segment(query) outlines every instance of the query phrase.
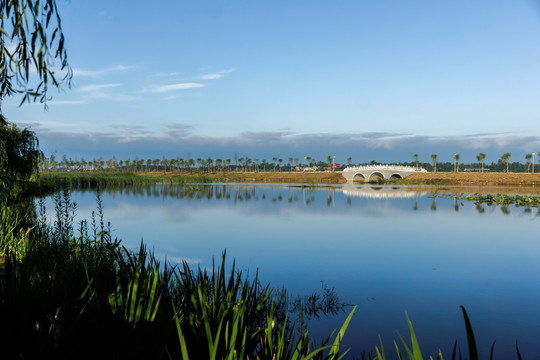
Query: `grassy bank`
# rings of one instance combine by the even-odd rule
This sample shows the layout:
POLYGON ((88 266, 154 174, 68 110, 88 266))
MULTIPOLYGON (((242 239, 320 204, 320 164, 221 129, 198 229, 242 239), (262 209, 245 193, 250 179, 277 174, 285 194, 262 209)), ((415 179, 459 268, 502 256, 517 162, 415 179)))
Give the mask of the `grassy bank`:
POLYGON ((458 173, 452 172, 426 172, 422 173, 415 173, 397 182, 401 184, 418 185, 443 185, 466 186, 536 186, 540 187, 540 173, 531 174, 529 173, 470 173, 462 172, 458 173))
MULTIPOLYGON (((120 186, 155 183, 199 183, 222 182, 271 183, 333 184, 343 184, 347 182, 340 172, 321 172, 313 173, 291 172, 219 172, 215 173, 157 172, 139 172, 135 173, 121 172, 49 172, 40 174, 39 183, 44 187, 61 187, 78 188, 83 187, 94 188, 98 186, 120 186)), ((394 182, 400 184, 412 185, 467 186, 477 187, 492 186, 509 186, 518 187, 527 186, 532 187, 536 186, 540 187, 540 173, 481 173, 427 172, 413 174, 406 178, 394 182)))

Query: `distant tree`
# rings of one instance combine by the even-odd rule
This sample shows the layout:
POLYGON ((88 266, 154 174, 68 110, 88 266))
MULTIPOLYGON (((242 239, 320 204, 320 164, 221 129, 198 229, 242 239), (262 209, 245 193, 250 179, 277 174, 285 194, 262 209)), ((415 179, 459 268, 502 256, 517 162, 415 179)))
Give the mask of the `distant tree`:
POLYGON ((454 156, 455 166, 455 171, 458 172, 459 172, 459 168, 460 154, 456 153, 454 156))
POLYGON ((277 157, 273 157, 272 159, 274 167, 274 172, 276 171, 276 167, 277 163, 276 165, 277 161, 277 157))
POLYGON ((501 156, 501 160, 506 163, 506 173, 509 173, 509 160, 511 156, 511 153, 505 153, 501 156))
POLYGON ((54 172, 58 171, 57 170, 57 164, 55 152, 51 154, 49 162, 51 166, 51 170, 54 172))
POLYGON ((243 168, 244 158, 242 157, 238 157, 238 159, 237 159, 239 164, 242 169, 243 172, 243 168))
POLYGON ((484 161, 486 157, 486 154, 484 153, 479 153, 476 157, 479 163, 481 170, 481 172, 484 172, 484 161))
POLYGON ((418 154, 414 154, 413 156, 415 159, 416 169, 418 169, 418 159, 419 155, 418 154))
POLYGON ((328 168, 332 169, 332 156, 328 155, 327 158, 327 160, 328 168))
POLYGON ((282 171, 282 167, 283 159, 279 158, 278 161, 280 169, 280 173, 282 171))
POLYGON ((352 157, 348 157, 347 160, 347 165, 350 167, 352 164, 352 157))
POLYGON ((292 168, 293 162, 293 157, 289 157, 288 159, 289 163, 289 167, 292 168))
POLYGON ((433 172, 436 172, 437 170, 437 154, 432 154, 431 156, 433 163, 433 172))
POLYGON ((263 168, 263 172, 266 172, 266 168, 267 160, 265 159, 262 160, 263 168))
POLYGON ((528 174, 530 172, 530 168, 531 160, 533 156, 532 153, 528 153, 530 154, 526 154, 525 157, 527 166, 527 170, 528 174))

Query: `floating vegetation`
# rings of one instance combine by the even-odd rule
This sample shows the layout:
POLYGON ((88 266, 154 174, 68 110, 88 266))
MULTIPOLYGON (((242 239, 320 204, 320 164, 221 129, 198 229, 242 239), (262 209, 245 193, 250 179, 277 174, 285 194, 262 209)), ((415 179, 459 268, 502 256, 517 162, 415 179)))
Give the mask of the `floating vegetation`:
MULTIPOLYGON (((477 193, 473 194, 460 194, 446 195, 447 197, 451 197, 455 199, 472 201, 477 204, 496 205, 503 205, 507 206, 510 205, 530 207, 540 207, 540 196, 520 195, 494 194, 482 194, 477 193)), ((441 196, 440 194, 437 196, 441 196)))

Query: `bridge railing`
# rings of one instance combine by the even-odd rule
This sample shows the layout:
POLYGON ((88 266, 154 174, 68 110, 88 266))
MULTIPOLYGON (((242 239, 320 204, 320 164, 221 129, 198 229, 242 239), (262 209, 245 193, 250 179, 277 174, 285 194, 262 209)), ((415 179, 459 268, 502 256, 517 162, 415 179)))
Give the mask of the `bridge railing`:
POLYGON ((374 170, 389 170, 400 171, 420 172, 424 172, 428 171, 422 168, 417 168, 409 166, 395 165, 366 165, 364 166, 360 166, 348 167, 343 170, 344 171, 351 171, 374 170))

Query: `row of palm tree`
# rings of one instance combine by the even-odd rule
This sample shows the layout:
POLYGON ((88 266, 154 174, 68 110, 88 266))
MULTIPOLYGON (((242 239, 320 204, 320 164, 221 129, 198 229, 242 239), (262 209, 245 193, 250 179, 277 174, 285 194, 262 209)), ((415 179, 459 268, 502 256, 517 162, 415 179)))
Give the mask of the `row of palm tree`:
MULTIPOLYGON (((182 171, 215 172, 236 171, 251 172, 267 171, 267 166, 271 167, 274 171, 284 171, 283 160, 282 158, 273 157, 271 163, 264 159, 245 157, 239 157, 235 156, 234 163, 230 158, 226 159, 199 158, 195 159, 191 158, 184 159, 179 157, 170 159, 163 158, 161 159, 137 159, 117 160, 115 156, 105 161, 102 157, 91 160, 87 160, 82 156, 80 160, 71 158, 63 155, 61 160, 57 160, 56 154, 53 153, 49 158, 43 157, 40 162, 40 171, 50 171, 101 170, 105 169, 115 171, 128 171, 132 172, 143 171, 149 172, 166 171, 182 171)), ((300 169, 300 158, 288 157, 288 163, 285 168, 289 171, 300 169)), ((304 159, 304 166, 313 166, 323 166, 312 157, 306 156, 304 159)), ((328 167, 330 167, 332 159, 329 155, 328 167)))
MULTIPOLYGON (((192 158, 183 159, 179 157, 168 159, 164 158, 160 159, 135 159, 117 160, 114 156, 106 161, 101 157, 87 161, 82 156, 80 160, 69 158, 65 155, 58 161, 54 152, 49 158, 43 157, 40 162, 40 171, 49 171, 104 170, 135 172, 165 172, 169 171, 184 172, 235 172, 298 171, 307 167, 321 169, 334 169, 334 156, 327 156, 326 162, 318 161, 313 157, 309 156, 304 157, 302 164, 299 158, 288 157, 288 164, 282 158, 272 157, 271 162, 264 159, 234 156, 234 164, 232 159, 192 158)), ((505 164, 505 172, 509 172, 511 153, 507 152, 502 155, 498 162, 505 164)), ((479 153, 476 157, 479 172, 485 172, 485 153, 479 153)), ((534 171, 534 154, 525 154, 527 172, 534 171)), ((458 172, 460 163, 460 154, 455 153, 453 158, 454 162, 453 171, 458 172)), ((437 171, 438 154, 431 154, 433 172, 437 171)), ((414 153, 415 167, 419 169, 419 155, 414 153)), ((347 157, 347 166, 353 166, 352 157, 347 157)), ((447 165, 442 167, 448 171, 447 165)))
MULTIPOLYGON (((531 165, 534 173, 534 165, 533 161, 534 153, 525 154, 525 158, 527 167, 527 172, 530 172, 531 165)), ((506 165, 506 173, 509 173, 509 161, 512 154, 508 152, 501 155, 500 161, 506 165)), ((480 153, 476 156, 479 166, 480 172, 485 172, 484 162, 486 155, 485 153, 480 153)), ((456 153, 453 158, 454 160, 454 171, 459 173, 459 168, 460 154, 456 153)), ((431 154, 433 165, 433 172, 437 172, 437 154, 431 154)), ((414 154, 413 156, 415 160, 416 168, 418 168, 418 154, 414 154)), ((540 164, 540 156, 538 161, 540 164)))

